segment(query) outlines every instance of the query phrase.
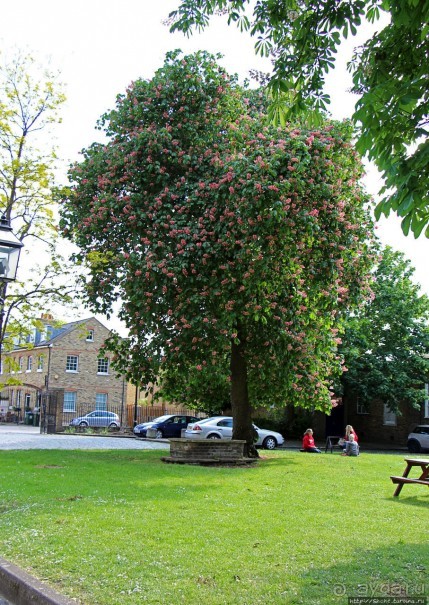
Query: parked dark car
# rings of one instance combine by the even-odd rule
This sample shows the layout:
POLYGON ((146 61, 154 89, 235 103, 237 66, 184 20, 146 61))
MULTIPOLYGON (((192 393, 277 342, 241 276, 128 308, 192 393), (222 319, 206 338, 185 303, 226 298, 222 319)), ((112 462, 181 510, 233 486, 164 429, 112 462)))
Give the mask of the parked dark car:
POLYGON ((154 421, 139 424, 135 426, 134 433, 136 436, 143 437, 147 437, 147 429, 153 429, 157 432, 154 433, 155 438, 176 438, 181 437, 181 431, 187 427, 188 423, 196 422, 198 418, 193 416, 183 415, 165 415, 152 420, 154 421))
POLYGON ((93 411, 83 416, 75 418, 70 422, 70 426, 91 427, 104 427, 120 429, 120 420, 118 415, 112 412, 104 411, 93 411))

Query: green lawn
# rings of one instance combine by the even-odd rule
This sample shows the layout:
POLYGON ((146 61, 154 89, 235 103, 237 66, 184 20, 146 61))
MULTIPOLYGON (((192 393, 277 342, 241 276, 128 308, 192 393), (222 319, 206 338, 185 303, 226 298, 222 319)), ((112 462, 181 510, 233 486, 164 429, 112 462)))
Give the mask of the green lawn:
POLYGON ((32 451, 3 451, 0 455, 0 554, 84 605, 179 604, 190 605, 347 604, 347 596, 387 596, 428 594, 429 532, 429 491, 423 486, 404 486, 401 496, 394 499, 390 474, 402 474, 404 467, 403 455, 362 453, 359 458, 345 458, 337 454, 311 455, 293 451, 267 452, 255 468, 212 468, 163 464, 157 451, 32 451))

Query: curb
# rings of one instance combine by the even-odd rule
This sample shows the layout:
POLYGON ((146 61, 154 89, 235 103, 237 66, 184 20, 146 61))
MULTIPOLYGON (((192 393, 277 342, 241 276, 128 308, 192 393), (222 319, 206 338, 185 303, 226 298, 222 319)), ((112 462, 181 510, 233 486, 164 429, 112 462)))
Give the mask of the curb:
POLYGON ((58 593, 15 565, 0 557, 0 593, 7 599, 11 601, 11 605, 76 605, 77 602, 66 597, 58 593))

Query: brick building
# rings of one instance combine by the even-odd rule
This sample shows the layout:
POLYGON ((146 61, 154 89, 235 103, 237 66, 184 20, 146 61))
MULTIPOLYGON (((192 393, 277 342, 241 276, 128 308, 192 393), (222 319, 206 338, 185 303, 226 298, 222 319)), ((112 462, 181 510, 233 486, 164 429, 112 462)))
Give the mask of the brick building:
POLYGON ((327 416, 319 412, 315 414, 313 427, 318 438, 322 439, 328 435, 344 435, 345 424, 351 424, 357 432, 361 442, 388 444, 398 446, 406 445, 408 433, 418 424, 429 424, 429 389, 427 384, 425 387, 426 395, 422 400, 421 406, 417 409, 406 403, 400 403, 397 413, 391 412, 387 405, 375 400, 367 407, 362 405, 356 397, 350 396, 344 399, 342 404, 333 409, 331 415, 327 416))
POLYGON ((95 410, 109 410, 120 414, 125 406, 126 384, 124 379, 116 376, 110 369, 110 357, 99 358, 99 351, 109 333, 108 329, 94 317, 60 325, 56 324, 51 315, 46 314, 41 317, 41 327, 28 336, 25 344, 17 345, 13 351, 2 354, 2 359, 0 381, 2 385, 0 400, 0 416, 18 416, 22 421, 25 412, 37 410, 40 406, 42 392, 53 389, 61 393, 62 403, 62 424, 66 425, 73 417, 95 410), (18 383, 6 386, 10 379, 18 383))

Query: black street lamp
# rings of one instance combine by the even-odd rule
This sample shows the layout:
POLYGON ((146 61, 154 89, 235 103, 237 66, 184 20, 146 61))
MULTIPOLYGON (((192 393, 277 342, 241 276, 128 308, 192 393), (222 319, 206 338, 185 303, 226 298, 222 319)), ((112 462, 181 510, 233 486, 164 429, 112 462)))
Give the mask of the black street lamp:
POLYGON ((20 253, 23 244, 13 233, 8 219, 4 215, 0 220, 0 281, 6 283, 15 280, 17 271, 20 253))
POLYGON ((0 220, 0 369, 1 367, 1 353, 3 342, 3 329, 4 307, 7 283, 15 280, 17 271, 20 252, 23 245, 21 241, 14 235, 8 219, 4 214, 0 220))

